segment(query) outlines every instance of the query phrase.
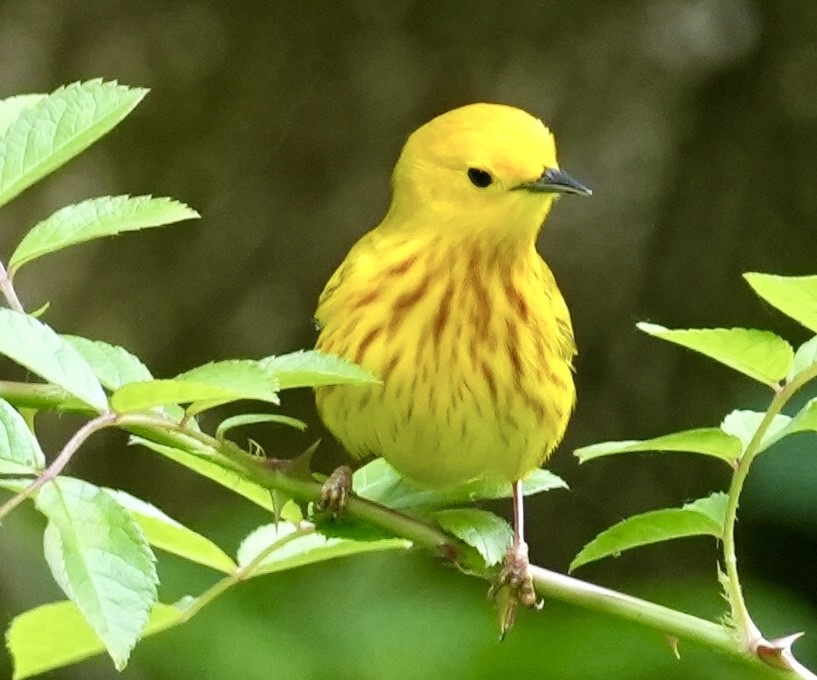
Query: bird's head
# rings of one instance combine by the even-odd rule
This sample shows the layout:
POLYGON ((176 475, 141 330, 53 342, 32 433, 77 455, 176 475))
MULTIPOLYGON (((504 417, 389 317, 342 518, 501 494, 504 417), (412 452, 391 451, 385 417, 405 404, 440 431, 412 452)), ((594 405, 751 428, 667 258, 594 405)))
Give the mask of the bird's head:
POLYGON ((559 169, 553 135, 541 121, 520 109, 503 105, 480 103, 465 106, 440 115, 416 130, 407 140, 394 171, 392 204, 389 213, 392 223, 423 229, 444 229, 448 232, 489 232, 500 238, 510 237, 535 238, 556 197, 566 193, 590 196, 591 191, 559 169))

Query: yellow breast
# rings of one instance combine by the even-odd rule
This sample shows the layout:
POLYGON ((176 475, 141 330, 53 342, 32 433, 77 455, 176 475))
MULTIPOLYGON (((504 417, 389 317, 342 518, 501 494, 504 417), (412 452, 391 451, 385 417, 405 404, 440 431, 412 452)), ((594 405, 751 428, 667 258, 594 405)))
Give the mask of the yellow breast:
POLYGON ((497 243, 489 248, 477 239, 446 240, 393 235, 362 240, 327 285, 316 314, 322 327, 317 345, 320 350, 356 361, 382 380, 382 386, 330 386, 317 391, 317 405, 325 424, 354 456, 381 455, 409 479, 434 487, 481 478, 514 481, 541 464, 561 439, 575 401, 572 367, 575 348, 569 314, 551 273, 533 247, 505 252, 497 243))

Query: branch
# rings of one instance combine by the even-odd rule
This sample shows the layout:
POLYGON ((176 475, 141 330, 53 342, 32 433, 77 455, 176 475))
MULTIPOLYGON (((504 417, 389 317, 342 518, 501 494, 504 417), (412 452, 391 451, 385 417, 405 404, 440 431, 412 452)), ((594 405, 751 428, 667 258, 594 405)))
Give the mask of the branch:
MULTIPOLYGON (((762 639, 750 648, 744 647, 732 628, 539 567, 531 566, 536 591, 539 595, 632 621, 657 630, 669 636, 698 643, 722 652, 755 668, 765 670, 770 678, 817 680, 816 676, 794 659, 789 648, 794 639, 768 642, 762 639), (769 645, 764 653, 763 642, 769 645)), ((377 527, 389 533, 406 539, 453 563, 467 573, 489 581, 496 579, 496 569, 487 569, 474 549, 443 531, 416 518, 361 498, 352 497, 345 508, 349 516, 377 527)), ((162 443, 189 449, 191 437, 211 455, 223 456, 248 479, 266 488, 278 490, 302 501, 318 503, 322 485, 315 481, 293 478, 268 466, 230 442, 222 442, 202 433, 170 432, 160 432, 162 443)), ((143 416, 123 416, 123 425, 140 424, 141 436, 150 435, 157 423, 143 416)))
MULTIPOLYGON (((741 660, 758 669, 763 669, 773 678, 817 680, 816 676, 794 659, 790 647, 795 637, 770 642, 758 637, 748 649, 729 627, 532 565, 534 584, 539 595, 639 623, 675 638, 693 641, 741 660)), ((301 501, 316 502, 320 499, 321 484, 313 480, 292 477, 266 465, 264 460, 250 454, 236 445, 184 427, 160 415, 132 414, 103 414, 87 423, 72 437, 52 464, 30 487, 10 500, 0 511, 0 518, 46 481, 56 476, 84 441, 96 431, 114 425, 144 438, 188 452, 193 451, 210 457, 219 464, 268 489, 275 489, 301 501)), ((346 509, 349 516, 406 539, 453 563, 466 572, 488 581, 495 579, 496 569, 487 569, 475 549, 443 531, 416 518, 361 498, 351 497, 346 509)), ((19 384, 0 383, 0 396, 14 402, 16 396, 27 403, 32 399, 57 401, 57 396, 41 386, 27 386, 35 389, 27 394, 19 384)))

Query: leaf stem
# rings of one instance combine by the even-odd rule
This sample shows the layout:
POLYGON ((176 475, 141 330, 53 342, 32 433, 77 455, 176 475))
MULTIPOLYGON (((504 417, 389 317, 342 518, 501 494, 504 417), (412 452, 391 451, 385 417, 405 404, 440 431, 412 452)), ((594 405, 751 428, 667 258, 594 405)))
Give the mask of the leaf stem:
POLYGON ((315 532, 315 527, 304 522, 304 525, 269 545, 244 566, 238 568, 231 574, 221 579, 199 596, 195 598, 195 602, 184 610, 184 615, 178 623, 186 622, 230 588, 238 583, 251 577, 256 569, 258 569, 268 556, 293 540, 315 532))
POLYGON ((805 384, 817 376, 817 366, 813 366, 799 374, 781 389, 776 389, 774 395, 764 416, 737 464, 730 484, 724 524, 723 547, 723 554, 726 573, 726 587, 733 621, 743 644, 747 650, 754 652, 759 644, 765 642, 761 633, 751 618, 742 591, 737 564, 735 533, 739 500, 751 465, 758 454, 762 452, 762 444, 768 430, 774 419, 782 410, 794 394, 805 384))
POLYGON ((743 594, 737 566, 735 531, 737 522, 737 512, 741 493, 750 467, 759 450, 762 439, 770 424, 783 407, 785 401, 782 390, 776 394, 745 451, 737 463, 730 484, 724 522, 723 547, 723 556, 727 579, 726 586, 732 619, 743 644, 747 650, 762 636, 750 616, 743 594))
POLYGON ((11 498, 0 507, 0 522, 11 512, 47 482, 52 480, 59 475, 77 451, 88 438, 97 431, 117 424, 118 414, 106 413, 85 423, 69 440, 51 464, 25 489, 11 498))
POLYGON ((0 262, 0 291, 6 299, 9 307, 14 310, 23 313, 25 311, 17 295, 12 283, 11 275, 5 268, 2 262, 0 262))

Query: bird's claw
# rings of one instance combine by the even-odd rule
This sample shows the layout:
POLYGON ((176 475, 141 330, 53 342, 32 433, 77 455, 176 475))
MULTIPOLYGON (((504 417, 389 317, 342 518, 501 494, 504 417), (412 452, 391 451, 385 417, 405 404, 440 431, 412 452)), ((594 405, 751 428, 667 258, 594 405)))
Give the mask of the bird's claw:
POLYGON ((325 481, 321 489, 321 496, 317 506, 318 510, 332 518, 336 518, 343 514, 348 500, 352 493, 352 469, 345 464, 335 469, 325 481))
POLYGON ((512 547, 507 553, 503 567, 489 591, 489 596, 495 598, 499 610, 500 624, 500 639, 503 639, 514 623, 516 611, 519 605, 538 610, 542 608, 544 601, 537 598, 528 558, 528 549, 525 542, 512 547))
POLYGON ((530 567, 527 544, 523 543, 511 548, 507 553, 503 567, 498 576, 498 586, 506 585, 512 590, 521 605, 531 608, 541 609, 543 602, 537 599, 532 576, 530 572, 530 567))

